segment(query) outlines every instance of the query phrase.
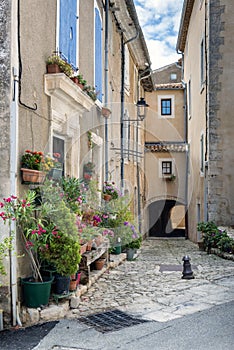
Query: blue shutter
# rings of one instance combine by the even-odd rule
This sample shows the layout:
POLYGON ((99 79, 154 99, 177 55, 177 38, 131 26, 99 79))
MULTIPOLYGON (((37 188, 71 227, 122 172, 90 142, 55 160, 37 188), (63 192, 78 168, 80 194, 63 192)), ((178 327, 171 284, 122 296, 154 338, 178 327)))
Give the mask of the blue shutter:
POLYGON ((97 93, 98 93, 97 97, 102 103, 102 25, 100 16, 99 12, 97 8, 95 8, 95 88, 97 93))
POLYGON ((75 67, 76 67, 77 48, 76 44, 77 40, 77 0, 60 0, 60 18, 59 41, 59 50, 64 58, 75 67))

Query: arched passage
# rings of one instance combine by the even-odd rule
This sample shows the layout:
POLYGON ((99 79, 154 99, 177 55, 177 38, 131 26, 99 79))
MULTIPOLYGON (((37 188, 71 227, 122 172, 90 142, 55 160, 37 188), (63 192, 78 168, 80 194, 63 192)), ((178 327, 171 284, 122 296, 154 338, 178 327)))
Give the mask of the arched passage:
POLYGON ((148 208, 149 220, 149 237, 185 237, 184 216, 185 218, 185 208, 183 204, 171 199, 169 200, 162 200, 156 201, 150 204, 148 208))

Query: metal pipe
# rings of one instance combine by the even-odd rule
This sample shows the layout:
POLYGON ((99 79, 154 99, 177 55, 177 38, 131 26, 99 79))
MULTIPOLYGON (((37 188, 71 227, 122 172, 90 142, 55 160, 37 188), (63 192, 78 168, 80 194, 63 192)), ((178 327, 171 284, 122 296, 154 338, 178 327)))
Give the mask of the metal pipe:
MULTIPOLYGON (((109 0, 106 0, 105 3, 105 63, 104 74, 105 94, 104 101, 106 107, 108 103, 108 72, 109 68, 108 61, 108 33, 109 13, 109 0)), ((108 130, 108 118, 105 118, 105 180, 107 183, 108 179, 109 168, 108 161, 109 156, 108 143, 108 137, 109 139, 108 130)))
MULTIPOLYGON (((10 151, 10 185, 11 193, 15 195, 17 190, 16 180, 17 178, 17 165, 18 143, 18 77, 16 68, 13 69, 14 78, 13 82, 14 86, 14 95, 11 103, 10 114, 10 138, 11 142, 10 151)), ((10 252, 10 274, 11 284, 10 282, 11 290, 11 296, 12 318, 12 323, 14 327, 17 322, 17 283, 16 260, 16 255, 15 253, 17 249, 16 244, 16 237, 12 240, 13 248, 10 252)), ((14 231, 16 233, 16 226, 15 221, 11 221, 9 234, 11 238, 14 231)))

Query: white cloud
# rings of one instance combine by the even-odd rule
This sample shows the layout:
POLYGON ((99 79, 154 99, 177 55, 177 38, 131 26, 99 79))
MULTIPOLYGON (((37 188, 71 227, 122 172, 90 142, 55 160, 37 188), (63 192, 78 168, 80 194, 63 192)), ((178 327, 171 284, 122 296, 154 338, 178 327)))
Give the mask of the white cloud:
POLYGON ((152 69, 156 69, 176 61, 181 57, 176 53, 176 45, 181 13, 183 2, 183 0, 134 0, 136 9, 141 27, 146 41, 152 63, 152 69))

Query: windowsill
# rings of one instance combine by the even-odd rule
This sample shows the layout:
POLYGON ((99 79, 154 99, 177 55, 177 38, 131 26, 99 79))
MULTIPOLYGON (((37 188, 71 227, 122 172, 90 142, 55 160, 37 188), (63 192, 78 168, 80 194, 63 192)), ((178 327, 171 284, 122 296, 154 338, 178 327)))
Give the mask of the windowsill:
POLYGON ((58 73, 56 74, 45 74, 44 79, 44 88, 46 95, 55 97, 61 101, 65 101, 63 102, 67 104, 76 109, 81 113, 90 111, 95 104, 93 100, 87 95, 68 77, 63 73, 58 73))

